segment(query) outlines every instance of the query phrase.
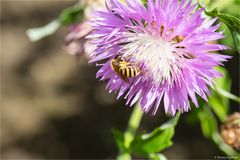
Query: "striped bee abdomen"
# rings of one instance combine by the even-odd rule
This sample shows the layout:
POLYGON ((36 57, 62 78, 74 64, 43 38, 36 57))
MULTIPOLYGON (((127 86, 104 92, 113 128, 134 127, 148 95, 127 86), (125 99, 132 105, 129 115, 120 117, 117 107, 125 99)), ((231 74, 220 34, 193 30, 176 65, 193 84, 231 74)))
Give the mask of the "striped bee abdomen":
POLYGON ((124 67, 120 67, 119 69, 119 72, 123 75, 130 78, 133 77, 135 77, 140 74, 140 69, 138 67, 132 66, 128 66, 124 67))
POLYGON ((141 72, 139 67, 138 67, 134 65, 130 62, 126 61, 125 60, 118 57, 117 57, 113 59, 112 60, 110 64, 111 67, 113 71, 115 71, 125 82, 129 83, 129 82, 128 78, 132 78, 138 76, 140 73, 141 72))

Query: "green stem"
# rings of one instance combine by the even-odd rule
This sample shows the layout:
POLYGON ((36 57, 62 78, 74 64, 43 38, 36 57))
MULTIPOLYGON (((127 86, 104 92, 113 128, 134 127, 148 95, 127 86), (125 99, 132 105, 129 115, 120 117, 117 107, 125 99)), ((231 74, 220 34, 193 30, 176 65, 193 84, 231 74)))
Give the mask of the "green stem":
POLYGON ((134 139, 136 132, 140 124, 142 118, 143 112, 141 111, 141 107, 138 102, 135 106, 128 123, 128 126, 124 134, 124 145, 126 149, 126 150, 119 154, 120 155, 116 158, 119 160, 131 160, 131 154, 129 153, 129 149, 131 144, 134 139))
POLYGON ((238 152, 237 152, 231 147, 224 142, 222 138, 218 132, 213 132, 215 133, 212 133, 211 137, 214 142, 219 148, 219 149, 225 153, 225 154, 229 156, 236 157, 238 156, 238 152))
POLYGON ((215 86, 215 87, 218 92, 219 93, 224 96, 239 103, 240 103, 240 98, 237 96, 221 88, 217 86, 215 86))

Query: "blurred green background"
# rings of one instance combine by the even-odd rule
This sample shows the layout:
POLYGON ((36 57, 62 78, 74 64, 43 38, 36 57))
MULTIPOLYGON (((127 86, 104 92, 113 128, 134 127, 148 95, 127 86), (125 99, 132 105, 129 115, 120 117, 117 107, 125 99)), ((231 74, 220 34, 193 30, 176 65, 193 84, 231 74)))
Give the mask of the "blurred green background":
MULTIPOLYGON (((112 127, 124 130, 127 124, 128 118, 131 112, 132 108, 124 106, 124 99, 116 101, 114 94, 109 94, 105 88, 105 83, 98 81, 95 77, 97 68, 87 63, 87 59, 84 56, 76 57, 66 54, 62 47, 64 38, 68 31, 67 27, 63 27, 54 35, 36 43, 30 43, 25 34, 27 28, 42 26, 58 16, 62 9, 73 5, 78 1, 54 0, 45 1, 23 0, 1 1, 1 159, 85 159, 89 158, 110 159, 115 158, 118 152, 112 135, 110 131, 112 127)), ((174 137, 174 145, 163 152, 169 159, 192 159, 190 158, 207 159, 212 158, 217 155, 223 155, 214 144, 204 138, 199 125, 188 125, 187 120, 188 112, 182 116, 174 137)), ((227 53, 235 56, 225 64, 232 79, 232 93, 239 96, 239 55, 233 49, 227 53)), ((162 107, 161 106, 155 118, 150 115, 145 115, 140 128, 141 131, 150 131, 165 121, 166 117, 162 107)), ((239 0, 213 0, 210 7, 219 6, 222 12, 228 13, 239 17, 239 0)), ((234 48, 230 33, 226 28, 221 28, 225 31, 227 38, 221 41, 227 44, 232 48, 234 48)), ((238 111, 238 104, 230 100, 230 112, 238 111)))

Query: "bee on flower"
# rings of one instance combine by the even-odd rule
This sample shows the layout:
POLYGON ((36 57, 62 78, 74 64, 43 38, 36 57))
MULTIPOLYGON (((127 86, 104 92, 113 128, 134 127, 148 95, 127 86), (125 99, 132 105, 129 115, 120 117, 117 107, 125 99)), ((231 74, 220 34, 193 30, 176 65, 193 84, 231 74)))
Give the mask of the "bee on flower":
POLYGON ((108 80, 107 87, 110 92, 118 92, 117 99, 124 95, 126 100, 126 104, 131 106, 138 101, 142 107, 142 111, 147 112, 156 113, 162 100, 166 113, 173 115, 178 111, 185 112, 190 111, 190 100, 198 107, 197 95, 207 101, 207 96, 209 92, 208 86, 212 87, 215 78, 222 76, 215 68, 231 57, 224 55, 216 54, 215 51, 229 49, 225 46, 220 44, 211 44, 209 42, 224 38, 222 32, 215 32, 221 24, 214 25, 217 19, 207 20, 202 16, 203 9, 198 9, 196 4, 192 5, 192 1, 164 0, 148 0, 146 6, 139 0, 128 0, 124 1, 116 0, 106 0, 106 11, 96 11, 91 21, 93 31, 87 36, 95 47, 94 51, 89 54, 91 63, 105 62, 96 75, 102 80, 108 80), (130 76, 126 75, 123 71, 130 71, 127 65, 132 66, 138 72, 130 76), (125 69, 120 70, 124 61, 125 69), (122 58, 116 60, 116 57, 122 58))

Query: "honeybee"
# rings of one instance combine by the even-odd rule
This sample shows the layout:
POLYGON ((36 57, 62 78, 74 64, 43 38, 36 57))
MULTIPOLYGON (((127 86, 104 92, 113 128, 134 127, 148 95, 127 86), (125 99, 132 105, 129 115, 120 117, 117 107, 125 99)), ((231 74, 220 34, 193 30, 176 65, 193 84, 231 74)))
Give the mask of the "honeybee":
POLYGON ((132 64, 132 63, 125 60, 120 56, 117 56, 117 57, 111 60, 110 64, 112 68, 112 70, 116 72, 125 82, 129 83, 128 77, 129 78, 135 77, 137 76, 141 73, 140 68, 132 64))

